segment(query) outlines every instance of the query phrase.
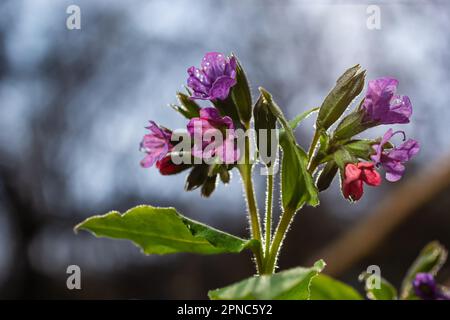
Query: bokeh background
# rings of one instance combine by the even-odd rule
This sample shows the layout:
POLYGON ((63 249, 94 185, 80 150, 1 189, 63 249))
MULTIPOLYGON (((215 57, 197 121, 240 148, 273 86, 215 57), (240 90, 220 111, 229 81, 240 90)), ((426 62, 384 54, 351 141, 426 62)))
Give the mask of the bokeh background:
MULTIPOLYGON (((450 2, 443 1, 238 1, 198 0, 194 1, 28 0, 1 0, 0 10, 0 298, 52 298, 79 299, 106 298, 205 299, 207 290, 225 285, 251 275, 253 267, 249 254, 213 256, 178 255, 166 256, 144 256, 129 242, 95 238, 84 231, 75 236, 72 227, 90 215, 104 213, 113 209, 122 211, 139 204, 174 206, 184 214, 240 236, 248 232, 241 186, 236 171, 230 186, 220 185, 210 199, 201 198, 198 191, 183 192, 185 174, 163 178, 155 169, 142 169, 138 163, 143 156, 137 148, 148 119, 152 119, 172 129, 185 127, 186 121, 166 105, 176 102, 175 92, 184 88, 187 67, 198 64, 206 51, 234 52, 242 61, 254 90, 260 85, 272 92, 289 117, 320 104, 342 71, 358 62, 367 70, 369 79, 387 75, 400 79, 399 93, 410 95, 414 108, 412 123, 403 127, 408 136, 421 140, 421 153, 408 165, 405 177, 397 184, 384 183, 380 188, 366 188, 365 197, 355 205, 341 198, 337 181, 322 195, 320 208, 305 208, 297 217, 287 238, 280 262, 280 268, 308 265, 317 256, 325 257, 329 265, 328 272, 362 290, 356 276, 372 264, 379 265, 383 276, 398 285, 411 262, 426 243, 435 239, 450 247, 449 183, 450 61, 450 2), (72 264, 80 265, 82 273, 82 291, 66 289, 66 267, 72 264), (66 9, 71 3, 81 7, 81 30, 67 30, 66 9), (381 8, 381 30, 369 30, 366 26, 368 5, 376 3, 381 8), (371 243, 368 248, 359 248, 363 243, 371 243)), ((313 131, 313 119, 308 119, 296 133, 301 144, 306 148, 313 131)), ((264 179, 255 178, 261 208, 263 207, 264 179)), ((362 136, 373 137, 384 134, 386 127, 369 130, 362 136)), ((450 269, 447 265, 438 279, 444 284, 450 278, 450 269)))

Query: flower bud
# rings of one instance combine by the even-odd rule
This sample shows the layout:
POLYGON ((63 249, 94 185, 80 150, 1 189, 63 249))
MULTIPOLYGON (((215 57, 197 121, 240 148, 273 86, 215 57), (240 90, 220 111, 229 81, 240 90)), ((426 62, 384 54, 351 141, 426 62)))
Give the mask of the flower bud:
POLYGON ((332 89, 323 102, 320 108, 316 124, 318 129, 326 130, 339 119, 349 105, 362 90, 364 86, 365 75, 365 71, 360 71, 360 66, 357 65, 344 72, 344 74, 338 79, 334 88, 332 89))
POLYGON ((332 160, 327 163, 319 175, 317 179, 316 185, 319 191, 323 191, 327 189, 330 185, 337 173, 338 169, 336 162, 332 160))
POLYGON ((277 119, 270 110, 268 104, 264 99, 261 94, 256 103, 253 111, 254 117, 254 122, 256 134, 257 145, 257 149, 265 155, 259 158, 265 165, 269 167, 273 165, 272 159, 274 159, 276 155, 273 155, 272 152, 276 152, 276 148, 272 151, 272 138, 273 131, 276 127, 276 123, 277 119))

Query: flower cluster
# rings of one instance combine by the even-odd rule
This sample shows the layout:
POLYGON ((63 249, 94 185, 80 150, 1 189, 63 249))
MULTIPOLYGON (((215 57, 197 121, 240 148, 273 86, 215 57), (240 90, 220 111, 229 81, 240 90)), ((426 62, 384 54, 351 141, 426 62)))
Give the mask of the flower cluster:
POLYGON ((433 275, 429 273, 417 273, 413 281, 414 292, 416 296, 424 300, 450 300, 450 294, 441 286, 437 285, 433 275))
MULTIPOLYGON (((249 125, 253 110, 256 129, 276 129, 276 123, 281 113, 273 106, 267 108, 270 95, 262 89, 260 98, 252 107, 250 90, 241 66, 235 56, 229 56, 216 52, 209 52, 202 59, 200 68, 192 67, 187 69, 188 77, 187 82, 188 94, 178 93, 180 105, 173 108, 187 118, 186 133, 190 141, 187 151, 173 138, 173 132, 151 121, 147 128, 151 132, 145 135, 141 143, 141 150, 145 152, 146 156, 141 163, 143 167, 156 166, 163 175, 176 174, 186 169, 193 168, 187 179, 186 189, 191 190, 201 186, 203 195, 208 196, 214 189, 217 176, 221 177, 224 183, 228 182, 230 170, 237 165, 242 155, 242 148, 237 146, 237 129, 250 129, 249 125), (201 159, 200 163, 195 161, 179 163, 175 161, 172 156, 181 150, 187 152, 189 160, 201 159), (197 104, 197 100, 208 100, 210 105, 203 107, 197 104)), ((352 201, 359 200, 363 194, 364 184, 377 187, 382 183, 378 169, 384 169, 386 181, 395 182, 401 179, 405 171, 405 164, 420 151, 420 146, 416 140, 408 139, 403 131, 395 131, 391 128, 380 138, 373 140, 361 140, 353 138, 364 130, 380 125, 404 124, 409 123, 412 112, 410 97, 397 94, 398 81, 393 78, 385 77, 369 81, 366 94, 355 110, 341 120, 331 135, 327 130, 338 120, 352 101, 364 88, 365 72, 359 72, 359 64, 347 70, 338 80, 336 86, 325 99, 319 111, 316 124, 316 139, 312 143, 308 158, 309 163, 308 174, 318 176, 316 186, 320 191, 326 189, 333 179, 339 168, 341 179, 343 197, 352 201), (399 134, 404 138, 402 143, 394 145, 392 139, 399 134), (320 146, 316 155, 315 150, 317 142, 320 146), (325 169, 317 171, 323 163, 325 169)), ((258 150, 262 146, 268 144, 257 140, 258 150)), ((276 150, 269 150, 270 154, 276 154, 276 150)))
POLYGON ((144 136, 140 145, 142 151, 146 153, 145 158, 141 161, 141 165, 146 168, 155 165, 163 175, 175 174, 192 167, 196 167, 187 178, 186 189, 191 190, 201 186, 203 195, 208 197, 214 188, 217 174, 221 177, 224 183, 228 182, 226 171, 230 170, 239 158, 240 154, 235 143, 235 129, 237 125, 227 112, 221 113, 214 105, 219 101, 228 100, 232 89, 237 83, 236 77, 237 59, 233 57, 227 57, 217 52, 211 52, 206 54, 202 60, 200 69, 193 66, 187 69, 188 76, 187 85, 192 91, 188 91, 189 97, 182 93, 177 93, 181 105, 174 108, 188 119, 186 128, 192 142, 190 151, 191 159, 212 160, 216 159, 221 165, 217 168, 193 161, 189 163, 173 163, 171 156, 178 144, 173 142, 172 131, 158 125, 152 120, 147 128, 150 132, 144 136), (213 105, 211 106, 201 108, 194 99, 209 100, 213 105))
MULTIPOLYGON (((360 199, 363 194, 363 182, 371 186, 377 186, 381 184, 381 179, 375 168, 383 168, 386 172, 385 176, 387 181, 395 182, 401 179, 405 170, 405 164, 415 155, 419 152, 420 148, 419 144, 416 140, 410 139, 406 140, 405 134, 402 130, 394 132, 390 127, 383 136, 372 144, 372 149, 369 155, 371 162, 346 163, 342 181, 342 188, 344 197, 355 201, 360 199), (392 145, 391 139, 397 134, 402 134, 404 142, 397 146, 392 145)), ((396 95, 398 80, 391 78, 386 77, 369 81, 367 92, 358 112, 362 114, 362 127, 370 128, 377 125, 392 124, 403 124, 408 123, 412 113, 412 106, 410 100, 407 96, 396 95)))

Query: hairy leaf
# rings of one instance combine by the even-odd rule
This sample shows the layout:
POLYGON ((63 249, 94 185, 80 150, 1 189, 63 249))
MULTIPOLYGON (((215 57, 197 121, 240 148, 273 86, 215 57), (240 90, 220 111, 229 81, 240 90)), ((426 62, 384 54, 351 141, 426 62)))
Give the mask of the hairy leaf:
POLYGON ((324 269, 325 265, 324 260, 319 260, 310 268, 299 267, 287 270, 271 275, 264 275, 252 277, 220 289, 213 290, 208 293, 210 299, 217 300, 230 300, 234 299, 245 300, 275 300, 305 300, 309 299, 310 293, 309 287, 312 279, 324 269))
POLYGON ((362 300, 362 297, 355 289, 348 285, 323 274, 320 274, 312 279, 310 287, 310 299, 313 300, 362 300))
POLYGON ((88 230, 98 237, 105 237, 129 240, 141 248, 145 254, 166 254, 184 252, 203 254, 236 253, 256 245, 255 240, 246 240, 239 238, 183 216, 173 208, 163 208, 143 205, 132 208, 122 215, 115 210, 104 215, 90 217, 75 227, 75 230, 88 230))
POLYGON ((364 281, 365 285, 365 289, 367 297, 372 300, 398 300, 398 294, 396 288, 384 278, 380 277, 374 281, 374 277, 378 277, 377 275, 364 272, 359 277, 360 281, 364 281), (376 284, 379 284, 378 288, 376 284))

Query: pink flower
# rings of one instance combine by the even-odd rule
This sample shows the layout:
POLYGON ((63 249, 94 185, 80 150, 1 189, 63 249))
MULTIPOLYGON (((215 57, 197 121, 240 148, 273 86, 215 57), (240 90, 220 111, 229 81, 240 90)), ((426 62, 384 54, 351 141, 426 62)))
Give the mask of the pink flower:
POLYGON ((228 96, 231 89, 236 83, 236 69, 237 65, 236 58, 232 57, 225 57, 222 53, 214 52, 208 52, 202 60, 200 69, 196 68, 193 66, 187 70, 189 75, 187 82, 188 86, 193 90, 192 99, 213 100, 219 99, 224 101, 228 96))
POLYGON ((363 193, 363 182, 371 186, 377 186, 381 184, 381 178, 379 174, 375 169, 373 163, 367 162, 360 162, 356 164, 350 163, 345 166, 345 171, 342 188, 344 197, 351 200, 356 201, 362 197, 363 193))
POLYGON ((174 164, 170 155, 169 155, 156 162, 156 167, 162 175, 173 175, 181 172, 191 167, 191 165, 187 164, 174 164))
POLYGON ((239 158, 239 151, 236 147, 235 140, 236 137, 234 124, 231 118, 227 116, 221 117, 217 109, 213 108, 204 108, 200 110, 200 117, 192 118, 189 122, 187 126, 188 131, 194 139, 194 144, 192 150, 193 156, 204 159, 209 159, 217 156, 221 160, 227 164, 236 162, 239 158))
POLYGON ((141 162, 141 166, 145 168, 151 167, 156 162, 162 160, 173 147, 170 140, 172 133, 169 129, 159 127, 155 122, 149 120, 150 124, 146 129, 150 129, 150 133, 146 134, 143 138, 140 144, 140 150, 147 154, 141 162))
POLYGON ((396 93, 398 83, 397 79, 386 77, 381 78, 369 81, 366 96, 362 107, 365 111, 365 120, 379 124, 397 124, 409 123, 409 119, 412 114, 412 105, 408 96, 398 95, 396 93))
POLYGON ((395 134, 400 133, 405 137, 404 131, 398 131, 394 132, 393 129, 389 129, 384 135, 380 142, 373 146, 376 153, 370 157, 377 166, 382 165, 386 172, 386 181, 395 182, 401 179, 405 170, 405 163, 408 161, 420 151, 420 146, 417 140, 409 139, 401 144, 389 150, 384 150, 384 146, 395 134))

